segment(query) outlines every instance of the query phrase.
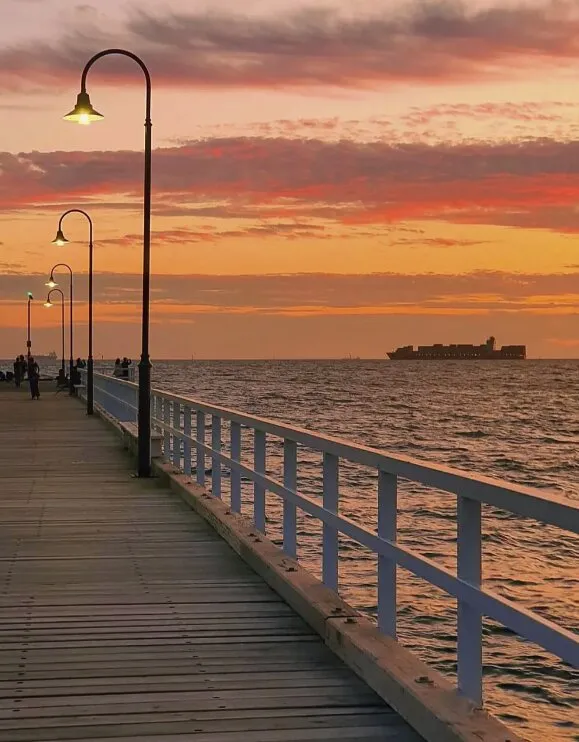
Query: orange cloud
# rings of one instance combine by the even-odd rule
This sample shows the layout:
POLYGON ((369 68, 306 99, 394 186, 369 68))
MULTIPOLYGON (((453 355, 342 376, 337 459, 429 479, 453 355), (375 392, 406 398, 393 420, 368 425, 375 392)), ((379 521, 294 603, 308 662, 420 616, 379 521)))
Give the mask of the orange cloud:
MULTIPOLYGON (((305 220, 314 218, 344 225, 381 224, 422 219, 549 229, 564 232, 579 231, 579 143, 546 139, 522 142, 437 144, 339 141, 301 140, 280 138, 234 137, 193 142, 177 147, 157 149, 154 154, 154 203, 157 216, 269 219, 275 222, 251 227, 253 236, 287 235, 306 236, 322 235, 323 225, 313 226, 305 220)), ((0 210, 51 208, 67 201, 98 206, 105 199, 108 208, 140 209, 142 154, 123 150, 119 152, 63 152, 0 153, 0 210)), ((210 240, 209 236, 173 233, 168 239, 210 240)))
MULTIPOLYGON (((463 82, 475 78, 515 75, 530 65, 541 66, 579 57, 579 16, 575 3, 569 0, 550 0, 539 6, 528 7, 524 5, 471 9, 468 2, 427 1, 402 8, 385 6, 382 12, 354 18, 328 8, 313 6, 266 18, 221 12, 160 12, 155 14, 142 10, 132 15, 123 27, 103 29, 86 23, 50 43, 37 41, 0 51, 0 85, 5 91, 75 84, 87 56, 105 47, 118 46, 133 49, 147 61, 157 82, 165 86, 260 87, 376 87, 385 83, 416 81, 435 83, 463 82)), ((102 63, 100 76, 110 83, 142 84, 138 74, 125 59, 102 63)))
MULTIPOLYGON (((328 314, 460 314, 502 312, 524 312, 573 314, 579 299, 579 273, 527 274, 496 271, 479 271, 465 274, 411 274, 377 273, 367 275, 318 273, 251 275, 155 275, 152 282, 152 298, 157 314, 203 313, 328 314)), ((132 307, 136 317, 141 299, 141 278, 139 274, 98 273, 95 280, 95 298, 104 316, 121 322, 123 308, 132 307)), ((43 285, 46 278, 42 274, 32 275, 0 274, 0 294, 3 298, 3 306, 23 307, 22 298, 31 287, 43 285)), ((86 274, 76 276, 75 294, 80 319, 86 315, 86 274)))

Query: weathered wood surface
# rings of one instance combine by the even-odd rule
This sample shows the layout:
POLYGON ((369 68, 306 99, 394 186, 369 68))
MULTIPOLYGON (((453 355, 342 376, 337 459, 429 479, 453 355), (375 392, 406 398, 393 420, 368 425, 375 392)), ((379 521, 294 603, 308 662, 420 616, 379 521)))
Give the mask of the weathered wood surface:
POLYGON ((99 418, 87 418, 80 402, 45 389, 39 402, 5 387, 0 388, 0 742, 72 740, 138 742, 219 742, 243 740, 258 742, 337 740, 420 742, 417 735, 323 645, 302 620, 265 585, 203 521, 167 490, 159 488, 155 482, 132 479, 130 461, 99 418))

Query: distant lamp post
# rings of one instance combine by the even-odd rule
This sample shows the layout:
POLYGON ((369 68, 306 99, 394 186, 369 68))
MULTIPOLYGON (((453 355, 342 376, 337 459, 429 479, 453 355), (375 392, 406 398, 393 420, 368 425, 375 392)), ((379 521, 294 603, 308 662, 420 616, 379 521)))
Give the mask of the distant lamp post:
POLYGON ((54 281, 54 271, 58 268, 62 267, 67 269, 70 273, 69 294, 69 313, 70 317, 69 340, 69 394, 74 395, 73 372, 74 365, 73 342, 73 272, 70 266, 65 263, 58 263, 51 269, 49 281, 45 285, 51 289, 57 287, 58 283, 54 281))
MULTIPOLYGON (((87 414, 92 415, 94 411, 93 358, 93 223, 91 218, 84 210, 73 208, 63 213, 60 217, 56 236, 52 243, 58 246, 64 246, 69 242, 62 230, 63 221, 66 216, 72 213, 77 213, 82 215, 87 219, 89 226, 89 240, 88 244, 89 252, 89 275, 88 298, 89 311, 88 334, 87 388, 87 414)), ((71 356, 71 366, 70 373, 71 389, 73 376, 72 355, 71 356)), ((72 312, 72 270, 71 272, 71 314, 72 312)), ((70 269, 67 264, 61 263, 60 265, 70 269)))
POLYGON ((61 358, 61 370, 64 375, 65 363, 65 303, 64 294, 60 288, 52 288, 48 293, 46 302, 44 304, 45 308, 50 308, 54 306, 51 300, 51 296, 54 292, 60 294, 61 300, 61 330, 62 340, 61 351, 62 349, 61 358))
POLYGON ((28 292, 27 295, 27 358, 29 359, 31 355, 31 301, 33 300, 33 296, 31 292, 28 292))
POLYGON ((87 74, 94 63, 101 58, 110 55, 120 55, 130 58, 139 65, 144 75, 146 87, 145 104, 144 184, 143 227, 143 266, 142 289, 142 346, 139 367, 138 426, 138 477, 147 477, 151 476, 150 445, 151 424, 150 417, 150 389, 151 367, 149 352, 150 250, 151 198, 151 160, 152 156, 151 123, 151 81, 149 72, 143 61, 133 53, 122 49, 107 49, 96 54, 86 63, 81 76, 81 89, 74 109, 63 118, 85 125, 101 120, 103 116, 93 107, 86 89, 87 74))

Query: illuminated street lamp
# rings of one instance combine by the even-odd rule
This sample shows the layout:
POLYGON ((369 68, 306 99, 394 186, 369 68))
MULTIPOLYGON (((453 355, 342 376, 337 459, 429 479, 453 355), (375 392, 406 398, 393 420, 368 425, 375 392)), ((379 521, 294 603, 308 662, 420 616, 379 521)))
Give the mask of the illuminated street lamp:
POLYGON ((65 263, 58 263, 51 269, 49 281, 45 285, 51 289, 57 287, 58 283, 54 281, 54 271, 60 267, 66 268, 70 272, 69 295, 69 311, 70 317, 69 340, 69 349, 70 353, 69 358, 69 394, 74 395, 73 373, 74 365, 73 342, 73 272, 70 266, 65 263))
MULTIPOLYGON (((151 121, 151 81, 149 72, 143 61, 133 53, 122 49, 107 49, 96 54, 86 63, 81 76, 81 88, 75 107, 64 119, 86 125, 100 120, 104 117, 93 107, 86 89, 87 74, 94 63, 101 58, 110 55, 120 55, 130 58, 140 66, 145 78, 145 132, 144 157, 143 245, 142 310, 142 345, 139 366, 138 417, 138 477, 149 477, 151 473, 150 446, 151 423, 150 418, 150 389, 151 367, 149 352, 150 252, 151 192, 151 160, 152 156, 151 121)), ((57 238, 62 240, 65 236, 57 234, 57 238)))
POLYGON ((65 363, 65 303, 64 294, 60 288, 52 288, 48 293, 46 302, 44 303, 44 307, 49 308, 54 306, 51 300, 51 296, 54 292, 60 294, 61 300, 61 326, 62 342, 61 365, 62 374, 64 375, 65 363))
MULTIPOLYGON (((89 252, 89 270, 88 303, 89 307, 88 332, 87 388, 87 414, 92 415, 94 411, 93 397, 94 393, 93 376, 93 225, 91 217, 84 211, 80 209, 74 208, 66 211, 60 217, 56 236, 52 243, 58 246, 65 246, 69 241, 64 235, 62 228, 62 224, 65 217, 72 213, 77 213, 82 215, 87 219, 89 226, 89 240, 88 244, 89 252)), ((71 349, 71 367, 70 372, 71 388, 73 378, 72 355, 71 349)), ((71 314, 72 312, 72 270, 71 272, 71 314)), ((61 263, 60 265, 66 267, 70 270, 68 265, 61 263)))

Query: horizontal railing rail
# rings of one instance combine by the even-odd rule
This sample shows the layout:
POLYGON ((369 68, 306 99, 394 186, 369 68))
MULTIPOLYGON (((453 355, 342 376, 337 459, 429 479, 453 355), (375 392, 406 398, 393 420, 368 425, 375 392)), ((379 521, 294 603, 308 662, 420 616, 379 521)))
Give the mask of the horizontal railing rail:
MULTIPOLYGON (((397 566, 405 569, 457 599, 457 676, 459 693, 482 705, 482 619, 485 615, 575 667, 579 666, 579 637, 575 633, 485 588, 482 583, 482 504, 579 534, 579 507, 563 497, 387 452, 156 389, 151 394, 153 429, 162 435, 164 457, 190 476, 194 471, 198 485, 206 485, 206 458, 210 460, 211 493, 218 498, 222 496, 222 464, 230 470, 230 509, 240 514, 242 503, 242 477, 253 483, 253 521, 257 530, 266 533, 266 491, 279 496, 283 503, 282 525, 284 550, 290 557, 297 557, 297 509, 305 512, 322 523, 322 579, 325 585, 338 591, 338 538, 341 533, 377 555, 378 629, 383 633, 396 638, 397 566), (397 541, 398 484, 399 477, 457 496, 457 574, 397 541), (371 468, 377 472, 377 527, 374 531, 339 513, 339 480, 340 460, 371 468), (322 454, 322 502, 297 491, 298 445, 322 454), (266 453, 267 436, 283 439, 283 476, 280 480, 267 474, 266 453), (253 438, 253 467, 241 462, 242 434, 248 428, 253 438), (229 454, 221 450, 226 423, 229 434, 229 454), (207 417, 211 418, 211 442, 207 441, 207 417)), ((137 422, 137 385, 95 373, 95 403, 119 421, 137 422)))

